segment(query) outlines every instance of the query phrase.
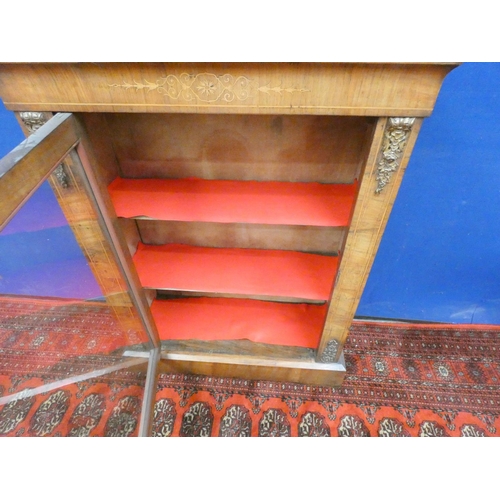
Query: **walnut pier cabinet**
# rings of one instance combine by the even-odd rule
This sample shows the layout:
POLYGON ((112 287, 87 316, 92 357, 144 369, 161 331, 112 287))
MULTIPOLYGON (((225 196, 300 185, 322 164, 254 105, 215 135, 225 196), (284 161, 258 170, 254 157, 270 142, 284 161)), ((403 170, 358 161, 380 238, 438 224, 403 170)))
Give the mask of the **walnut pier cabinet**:
MULTIPOLYGON (((346 374, 343 347, 423 118, 431 114, 443 79, 456 64, 264 63, 72 63, 28 64, 0 64, 0 97, 7 108, 15 112, 27 136, 58 113, 66 114, 77 134, 78 152, 102 218, 111 251, 99 251, 101 242, 86 234, 68 205, 68 176, 63 162, 50 177, 51 186, 108 301, 115 305, 120 299, 107 282, 110 266, 120 271, 134 300, 133 307, 159 354, 161 371, 339 386, 346 374)), ((133 346, 122 354, 134 356, 133 346)))

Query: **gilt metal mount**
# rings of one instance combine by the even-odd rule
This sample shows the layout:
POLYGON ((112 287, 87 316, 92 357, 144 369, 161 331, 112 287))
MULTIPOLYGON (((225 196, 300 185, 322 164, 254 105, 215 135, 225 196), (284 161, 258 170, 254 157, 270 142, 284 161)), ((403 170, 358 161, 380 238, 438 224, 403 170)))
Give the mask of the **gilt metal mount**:
POLYGON ((377 168, 377 185, 375 193, 380 194, 385 187, 390 181, 395 171, 399 168, 406 144, 416 118, 389 118, 384 135, 383 143, 377 168))

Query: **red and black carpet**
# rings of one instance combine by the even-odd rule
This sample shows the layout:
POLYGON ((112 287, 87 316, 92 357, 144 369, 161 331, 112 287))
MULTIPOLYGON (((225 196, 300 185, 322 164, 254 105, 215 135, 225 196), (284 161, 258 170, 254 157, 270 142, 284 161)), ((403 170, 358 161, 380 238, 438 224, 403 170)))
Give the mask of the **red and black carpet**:
MULTIPOLYGON (((167 374, 160 375, 157 393, 153 425, 155 436, 462 436, 500 436, 500 327, 478 326, 424 325, 354 322, 345 350, 348 375, 341 389, 275 382, 167 374)), ((123 345, 124 335, 107 308, 97 304, 22 300, 3 298, 0 302, 0 398, 69 376, 88 372, 119 360, 108 354, 123 345)), ((0 436, 137 436, 145 375, 131 370, 122 370, 112 374, 63 387, 48 393, 9 402, 0 408, 0 436)))

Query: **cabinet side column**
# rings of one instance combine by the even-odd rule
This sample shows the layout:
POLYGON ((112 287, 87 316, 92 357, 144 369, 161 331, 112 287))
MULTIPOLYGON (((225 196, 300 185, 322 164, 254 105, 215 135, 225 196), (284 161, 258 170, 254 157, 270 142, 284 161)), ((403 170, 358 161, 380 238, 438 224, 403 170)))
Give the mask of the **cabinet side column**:
POLYGON ((317 353, 317 361, 325 363, 337 362, 342 352, 353 319, 400 185, 421 125, 422 120, 413 118, 379 118, 374 133, 363 175, 357 201, 345 245, 336 283, 332 295, 320 344, 317 353))

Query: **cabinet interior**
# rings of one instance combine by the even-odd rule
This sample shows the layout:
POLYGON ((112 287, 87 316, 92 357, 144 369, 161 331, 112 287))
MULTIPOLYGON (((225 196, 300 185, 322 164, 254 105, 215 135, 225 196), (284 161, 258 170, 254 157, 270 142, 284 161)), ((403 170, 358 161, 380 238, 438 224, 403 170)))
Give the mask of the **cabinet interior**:
POLYGON ((109 198, 128 246, 140 281, 150 301, 151 310, 163 344, 169 348, 237 354, 300 358, 314 352, 321 339, 327 312, 376 120, 358 116, 205 114, 81 113, 81 119, 102 166, 96 170, 98 182, 109 198))

